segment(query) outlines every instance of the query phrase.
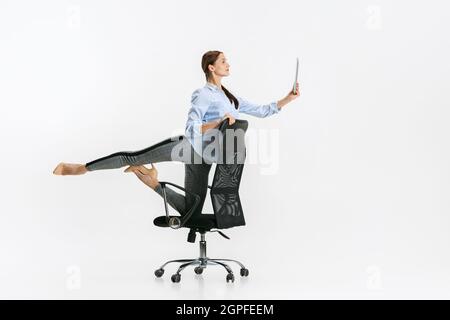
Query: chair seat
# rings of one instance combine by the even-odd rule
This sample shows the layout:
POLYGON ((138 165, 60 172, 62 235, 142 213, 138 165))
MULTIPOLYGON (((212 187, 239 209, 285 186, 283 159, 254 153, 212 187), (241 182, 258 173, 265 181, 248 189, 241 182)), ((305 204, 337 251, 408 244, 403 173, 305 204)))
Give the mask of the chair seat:
MULTIPOLYGON (((198 228, 206 230, 209 230, 213 228, 217 228, 217 226, 216 219, 214 214, 200 214, 202 215, 197 215, 192 217, 187 221, 183 227, 190 228, 198 228)), ((153 224, 159 227, 169 227, 166 220, 166 216, 164 215, 165 216, 160 216, 154 219, 153 224)))

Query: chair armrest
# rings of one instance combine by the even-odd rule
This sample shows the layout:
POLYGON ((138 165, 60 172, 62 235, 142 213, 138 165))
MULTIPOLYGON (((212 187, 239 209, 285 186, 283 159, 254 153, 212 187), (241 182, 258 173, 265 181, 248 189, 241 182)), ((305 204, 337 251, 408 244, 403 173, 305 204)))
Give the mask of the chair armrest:
POLYGON ((200 196, 194 193, 188 191, 184 188, 176 184, 170 182, 160 181, 160 184, 162 188, 165 208, 166 218, 167 223, 171 228, 176 229, 181 228, 189 219, 192 215, 194 211, 198 206, 201 200, 200 196), (178 217, 171 217, 169 216, 167 199, 166 194, 166 185, 170 185, 179 189, 195 197, 194 205, 190 208, 188 212, 180 218, 178 217))

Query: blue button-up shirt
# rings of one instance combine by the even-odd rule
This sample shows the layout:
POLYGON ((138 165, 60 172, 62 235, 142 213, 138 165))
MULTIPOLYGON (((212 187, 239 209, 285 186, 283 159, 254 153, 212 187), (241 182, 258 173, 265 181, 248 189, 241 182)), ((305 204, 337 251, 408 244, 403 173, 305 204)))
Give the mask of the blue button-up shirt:
MULTIPOLYGON (((237 110, 222 90, 212 83, 206 82, 205 86, 194 91, 191 98, 191 107, 189 110, 185 130, 185 135, 188 139, 196 152, 201 156, 207 144, 211 141, 211 137, 207 134, 209 130, 201 134, 201 128, 202 124, 221 119, 227 113, 231 114, 236 119, 240 119, 240 112, 258 117, 267 117, 277 113, 282 109, 279 109, 276 101, 263 105, 259 105, 252 103, 245 99, 236 95, 230 91, 236 98, 239 102, 239 106, 237 110)), ((211 159, 209 161, 215 161, 211 159)))

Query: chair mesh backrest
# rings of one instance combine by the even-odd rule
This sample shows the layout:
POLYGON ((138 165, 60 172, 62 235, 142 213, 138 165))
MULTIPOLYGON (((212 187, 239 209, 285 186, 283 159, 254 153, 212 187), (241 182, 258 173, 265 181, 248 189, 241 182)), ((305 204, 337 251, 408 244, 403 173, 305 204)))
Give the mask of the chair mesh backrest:
MULTIPOLYGON (((237 143, 236 138, 232 150, 226 150, 227 145, 226 142, 227 136, 225 133, 222 137, 223 141, 221 149, 222 153, 222 163, 217 163, 212 185, 210 193, 212 204, 216 218, 218 228, 228 228, 241 225, 245 225, 245 221, 238 191, 243 170, 246 152, 245 147, 245 138, 237 143)), ((232 126, 226 125, 223 129, 242 129, 245 134, 248 124, 247 120, 237 120, 232 126)))

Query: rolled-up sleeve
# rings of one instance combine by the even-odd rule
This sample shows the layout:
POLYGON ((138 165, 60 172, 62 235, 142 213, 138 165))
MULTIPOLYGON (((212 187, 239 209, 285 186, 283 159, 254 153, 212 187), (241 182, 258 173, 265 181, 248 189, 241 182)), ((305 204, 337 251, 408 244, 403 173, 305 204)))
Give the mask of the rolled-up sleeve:
POLYGON ((208 109, 210 100, 208 94, 204 91, 200 89, 196 89, 192 94, 191 99, 191 106, 188 113, 188 118, 186 124, 185 131, 185 135, 194 138, 202 135, 201 131, 202 121, 203 117, 208 109))
POLYGON ((263 118, 263 117, 267 117, 277 113, 282 109, 279 109, 276 101, 270 102, 272 103, 262 105, 256 104, 253 103, 241 97, 237 96, 236 98, 238 99, 239 103, 239 112, 263 118))

